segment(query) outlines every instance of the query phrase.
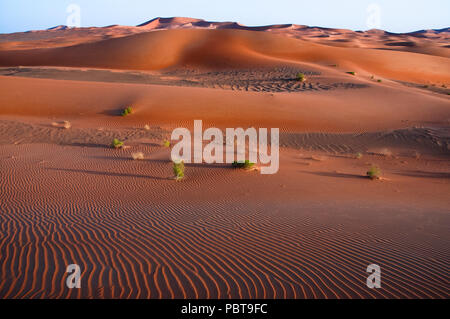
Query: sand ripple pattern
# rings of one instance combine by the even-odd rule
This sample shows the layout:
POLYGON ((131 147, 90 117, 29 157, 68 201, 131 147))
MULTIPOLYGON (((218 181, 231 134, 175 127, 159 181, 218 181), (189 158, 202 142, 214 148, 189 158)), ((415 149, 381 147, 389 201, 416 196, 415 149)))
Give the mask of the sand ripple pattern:
POLYGON ((11 68, 0 68, 0 75, 9 76, 85 81, 109 82, 132 83, 177 86, 196 87, 243 91, 274 93, 283 93, 313 91, 324 91, 340 89, 349 89, 368 88, 367 84, 347 82, 326 82, 319 78, 320 72, 287 67, 252 69, 225 70, 208 72, 186 69, 178 69, 164 72, 160 74, 131 71, 116 72, 107 70, 92 70, 63 69, 39 67, 15 67, 11 68), (296 76, 299 72, 304 74, 310 79, 306 82, 296 81, 296 76))
POLYGON ((280 145, 287 147, 322 151, 328 153, 348 153, 353 154, 357 152, 366 151, 371 147, 383 147, 394 148, 399 147, 413 151, 417 151, 442 155, 450 155, 450 129, 447 127, 435 128, 410 128, 379 132, 349 133, 344 134, 324 133, 280 133, 280 145))
POLYGON ((326 207, 324 203, 257 201, 248 197, 244 191, 256 183, 269 183, 260 175, 245 177, 240 172, 220 167, 189 167, 190 178, 181 184, 169 179, 170 163, 162 161, 127 161, 116 151, 97 148, 39 145, 4 146, 0 150, 0 270, 0 298, 333 298, 449 298, 448 264, 450 260, 448 229, 448 214, 428 211, 409 215, 411 208, 375 207, 358 203, 352 204, 364 209, 365 214, 349 214, 360 210, 341 205, 326 207), (370 290, 365 286, 366 268, 371 263, 381 264, 383 271, 383 290, 370 290), (78 263, 82 270, 82 289, 68 289, 65 284, 67 264, 78 263), (402 218, 406 222, 386 225, 382 222, 389 216, 398 216, 404 213, 412 217, 402 218), (37 161, 47 154, 53 154, 46 164, 37 161), (12 152, 11 147, 17 158, 5 158, 4 151, 12 152), (216 189, 217 180, 230 187, 216 189), (92 160, 99 157, 112 159, 106 162, 92 160), (427 222, 428 217, 434 220, 431 227, 427 222), (15 174, 24 170, 29 174, 15 174), (204 191, 210 192, 205 200, 204 191), (32 146, 34 152, 26 152, 32 146))

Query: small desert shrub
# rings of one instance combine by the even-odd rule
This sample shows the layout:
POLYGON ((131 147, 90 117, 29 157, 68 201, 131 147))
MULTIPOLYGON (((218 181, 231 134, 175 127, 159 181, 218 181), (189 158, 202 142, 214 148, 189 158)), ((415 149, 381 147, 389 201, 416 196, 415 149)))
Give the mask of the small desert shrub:
POLYGON ((171 145, 170 141, 166 140, 163 142, 163 146, 169 148, 171 145))
POLYGON ((356 72, 352 71, 348 72, 347 73, 347 74, 354 75, 356 75, 356 72))
POLYGON ((371 179, 373 180, 378 179, 380 179, 381 174, 381 170, 376 166, 372 166, 367 172, 367 176, 371 179))
POLYGON ((183 160, 178 162, 173 162, 173 170, 175 177, 176 180, 178 181, 183 179, 184 177, 184 172, 185 168, 183 160))
POLYGON ((115 138, 112 143, 111 146, 116 149, 122 148, 124 146, 124 142, 121 141, 115 138))
POLYGON ((363 156, 364 155, 360 152, 359 152, 355 155, 357 159, 361 159, 363 156))
POLYGON ((305 82, 306 81, 306 77, 305 74, 302 73, 298 73, 296 76, 297 81, 301 82, 305 82))
POLYGON ((250 169, 256 164, 249 161, 250 160, 246 160, 244 161, 235 161, 232 163, 232 167, 235 168, 246 169, 250 169))
POLYGON ((128 107, 124 109, 121 114, 122 116, 126 116, 133 113, 133 111, 132 107, 128 107))
POLYGON ((132 153, 131 155, 134 161, 135 160, 144 160, 144 154, 141 152, 135 152, 137 153, 132 153))

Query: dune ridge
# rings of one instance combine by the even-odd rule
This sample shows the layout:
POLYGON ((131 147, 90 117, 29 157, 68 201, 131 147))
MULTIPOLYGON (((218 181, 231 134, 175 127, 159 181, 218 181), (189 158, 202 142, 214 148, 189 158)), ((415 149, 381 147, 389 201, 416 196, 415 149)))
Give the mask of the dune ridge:
POLYGON ((296 63, 338 64, 352 69, 393 79, 421 83, 428 79, 444 83, 450 82, 449 72, 450 68, 450 59, 443 57, 385 50, 371 50, 356 48, 344 48, 334 47, 331 51, 329 46, 265 33, 237 30, 166 30, 161 32, 152 32, 65 47, 23 50, 0 50, 0 66, 37 65, 146 70, 157 70, 187 66, 211 69, 236 68, 276 65, 282 61, 296 63), (412 70, 411 64, 416 65, 412 70))
POLYGON ((69 28, 63 25, 44 30, 6 34, 0 34, 0 47, 15 47, 19 49, 37 47, 43 47, 66 46, 70 43, 94 42, 108 38, 116 38, 146 32, 179 29, 204 29, 221 30, 225 29, 254 31, 275 33, 283 36, 301 39, 314 43, 320 43, 340 47, 381 48, 387 50, 405 51, 450 57, 448 46, 449 27, 437 30, 422 30, 405 33, 393 33, 380 30, 356 31, 332 28, 326 28, 293 24, 279 24, 264 26, 249 27, 236 22, 216 22, 199 19, 178 17, 164 18, 159 17, 150 20, 135 27, 115 25, 104 27, 69 28))

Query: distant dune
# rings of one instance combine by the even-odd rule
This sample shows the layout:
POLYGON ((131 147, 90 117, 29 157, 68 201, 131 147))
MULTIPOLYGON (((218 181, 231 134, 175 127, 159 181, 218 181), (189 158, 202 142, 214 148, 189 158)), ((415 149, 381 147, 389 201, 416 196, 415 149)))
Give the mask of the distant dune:
POLYGON ((390 50, 412 52, 450 57, 448 48, 449 28, 434 30, 423 30, 406 33, 392 33, 380 30, 358 31, 291 24, 284 24, 250 27, 234 22, 214 22, 190 18, 174 17, 172 18, 156 18, 136 26, 126 26, 114 25, 103 27, 70 28, 61 25, 45 30, 6 34, 0 34, 0 48, 26 49, 40 47, 57 47, 121 37, 145 32, 178 29, 227 29, 268 32, 311 42, 340 47, 365 48, 376 48, 390 50))
POLYGON ((36 66, 40 65, 143 70, 157 70, 176 67, 197 67, 211 69, 238 68, 260 66, 273 66, 281 61, 293 63, 312 63, 324 65, 334 64, 345 67, 353 71, 370 73, 398 80, 420 83, 424 83, 426 79, 445 83, 450 81, 450 64, 448 58, 426 54, 419 54, 408 52, 349 47, 331 47, 327 44, 323 44, 276 35, 266 32, 254 32, 239 30, 190 30, 168 30, 157 32, 149 32, 93 42, 86 39, 84 43, 62 47, 34 48, 20 48, 22 42, 13 44, 9 41, 0 48, 0 66, 36 66))

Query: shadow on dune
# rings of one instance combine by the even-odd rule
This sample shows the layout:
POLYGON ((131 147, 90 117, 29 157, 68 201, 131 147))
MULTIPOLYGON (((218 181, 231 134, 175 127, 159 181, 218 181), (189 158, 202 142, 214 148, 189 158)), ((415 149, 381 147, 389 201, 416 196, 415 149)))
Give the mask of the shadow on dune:
POLYGON ((449 179, 450 177, 450 173, 446 172, 431 172, 416 170, 418 171, 400 172, 395 174, 405 176, 411 177, 428 178, 432 178, 449 179))
POLYGON ((170 178, 166 178, 153 176, 145 175, 132 174, 122 173, 111 172, 99 171, 84 170, 74 169, 70 169, 50 168, 46 168, 49 170, 77 173, 95 175, 105 176, 118 177, 142 178, 158 180, 170 180, 170 178))
MULTIPOLYGON (((217 164, 197 163, 185 163, 185 166, 189 168, 232 168, 230 164, 217 164)), ((93 156, 89 158, 102 160, 121 161, 136 161, 131 157, 117 157, 97 156, 93 156)), ((173 162, 169 159, 146 159, 142 160, 138 160, 141 162, 160 163, 165 164, 170 164, 173 162)))
POLYGON ((186 167, 201 168, 232 168, 231 165, 232 164, 216 164, 198 163, 186 163, 185 165, 186 167))
POLYGON ((62 143, 62 145, 78 147, 86 147, 99 148, 103 148, 108 147, 104 144, 92 143, 62 143))
POLYGON ((127 96, 123 97, 117 101, 118 102, 113 104, 115 104, 112 109, 103 110, 103 111, 98 113, 98 114, 103 115, 112 116, 116 117, 121 116, 125 108, 130 107, 131 107, 136 103, 137 99, 135 96, 127 96))
MULTIPOLYGON (((131 156, 129 157, 117 157, 99 156, 93 156, 89 158, 101 160, 121 161, 135 161, 131 156)), ((142 162, 146 162, 161 163, 171 163, 171 162, 168 158, 167 160, 161 159, 145 159, 141 160, 138 161, 142 162)))
POLYGON ((304 173, 307 173, 315 175, 327 177, 344 178, 363 179, 367 179, 368 177, 366 176, 355 174, 342 173, 328 172, 310 172, 304 171, 304 173))

